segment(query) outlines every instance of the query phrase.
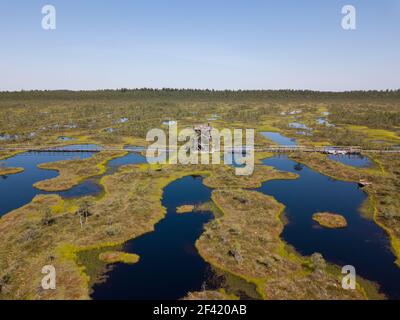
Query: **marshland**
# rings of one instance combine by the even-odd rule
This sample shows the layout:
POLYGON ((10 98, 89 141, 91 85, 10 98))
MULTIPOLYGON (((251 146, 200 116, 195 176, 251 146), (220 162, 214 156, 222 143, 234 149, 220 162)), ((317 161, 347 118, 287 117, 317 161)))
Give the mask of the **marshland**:
POLYGON ((147 130, 166 127, 175 120, 179 128, 192 127, 205 122, 218 129, 255 128, 255 145, 261 148, 272 145, 334 146, 358 146, 363 150, 393 151, 400 143, 400 91, 361 91, 342 93, 303 91, 242 91, 121 89, 98 91, 0 92, 0 172, 0 299, 208 299, 400 299, 400 153, 362 151, 358 156, 339 156, 316 153, 295 152, 288 154, 256 153, 256 166, 252 176, 237 176, 230 165, 195 165, 149 164, 144 156, 147 130), (348 225, 343 228, 325 228, 313 220, 313 215, 324 212, 340 214, 348 225), (41 290, 42 266, 53 264, 57 271, 57 290, 41 290), (352 264, 357 271, 357 287, 353 290, 343 290, 341 267, 352 264), (73 148, 77 146, 99 148, 98 152, 28 152, 17 148, 73 148), (370 182, 365 188, 358 185, 360 180, 370 182))

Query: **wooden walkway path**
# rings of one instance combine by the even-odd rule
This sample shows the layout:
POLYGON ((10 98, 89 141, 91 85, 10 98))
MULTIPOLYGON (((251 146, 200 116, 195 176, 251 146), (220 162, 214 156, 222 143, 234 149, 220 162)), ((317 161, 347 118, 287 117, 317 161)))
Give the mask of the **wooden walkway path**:
MULTIPOLYGON (((253 147, 255 152, 287 153, 299 152, 316 153, 322 153, 343 154, 352 155, 350 154, 373 153, 400 153, 400 149, 363 149, 359 147, 349 147, 345 146, 341 147, 323 146, 318 147, 304 146, 280 146, 272 145, 270 146, 253 147)), ((14 151, 42 153, 84 153, 113 152, 140 152, 148 149, 140 150, 107 147, 103 148, 71 148, 55 147, 57 148, 35 147, 26 147, 8 147, 0 148, 0 151, 14 151)), ((221 150, 221 152, 231 152, 235 153, 240 152, 244 152, 252 149, 246 148, 240 148, 225 148, 225 150, 221 150)), ((169 150, 166 148, 160 148, 159 150, 165 151, 169 150)))

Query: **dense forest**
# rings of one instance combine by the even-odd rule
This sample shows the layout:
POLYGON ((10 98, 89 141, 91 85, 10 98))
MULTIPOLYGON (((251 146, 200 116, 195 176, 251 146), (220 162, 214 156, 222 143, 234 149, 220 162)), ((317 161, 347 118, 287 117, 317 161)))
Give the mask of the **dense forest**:
MULTIPOLYGON (((355 128, 351 126, 365 126, 372 129, 390 130, 393 137, 388 136, 383 132, 374 132, 376 143, 389 138, 390 142, 397 143, 400 127, 400 90, 373 91, 328 92, 285 90, 252 90, 252 91, 172 89, 130 89, 87 91, 36 91, 0 92, 0 144, 33 142, 42 143, 49 140, 52 135, 62 135, 80 130, 81 134, 94 135, 105 143, 119 142, 125 136, 145 137, 149 129, 159 127, 165 121, 172 119, 177 120, 184 125, 213 121, 215 126, 247 126, 253 128, 266 128, 284 131, 289 130, 289 122, 298 121, 313 129, 313 137, 316 141, 331 140, 336 144, 362 144, 371 133, 362 132, 363 128, 355 128), (322 116, 322 111, 330 113, 327 119, 337 127, 320 126, 316 122, 316 118, 322 116), (295 110, 300 112, 290 115, 295 110)), ((292 133, 297 134, 294 128, 292 133)))
POLYGON ((306 90, 216 90, 208 89, 204 90, 196 89, 174 89, 170 88, 156 89, 143 88, 139 89, 132 89, 122 88, 115 90, 79 91, 60 90, 50 91, 42 91, 36 90, 30 91, 8 92, 0 92, 0 99, 97 99, 124 99, 131 98, 135 99, 142 98, 162 98, 185 99, 209 99, 226 100, 235 99, 252 100, 275 99, 325 99, 329 100, 336 99, 374 99, 379 98, 396 99, 400 99, 400 89, 396 90, 375 91, 377 90, 367 91, 329 92, 325 92, 306 90))

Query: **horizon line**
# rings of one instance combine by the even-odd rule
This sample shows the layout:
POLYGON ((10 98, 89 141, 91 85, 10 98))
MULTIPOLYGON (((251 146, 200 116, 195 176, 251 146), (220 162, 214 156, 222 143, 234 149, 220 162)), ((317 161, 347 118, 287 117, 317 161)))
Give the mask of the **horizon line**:
POLYGON ((157 87, 138 87, 134 88, 120 87, 121 88, 85 89, 31 89, 9 90, 0 90, 0 93, 9 93, 48 92, 95 92, 114 91, 118 92, 137 91, 183 91, 214 92, 218 93, 219 92, 280 92, 284 91, 297 92, 304 92, 327 93, 344 93, 379 92, 383 93, 388 92, 395 92, 400 91, 400 87, 396 89, 391 88, 383 89, 363 89, 335 90, 326 90, 304 89, 293 89, 289 88, 273 89, 262 89, 258 88, 250 89, 229 89, 197 88, 157 87))

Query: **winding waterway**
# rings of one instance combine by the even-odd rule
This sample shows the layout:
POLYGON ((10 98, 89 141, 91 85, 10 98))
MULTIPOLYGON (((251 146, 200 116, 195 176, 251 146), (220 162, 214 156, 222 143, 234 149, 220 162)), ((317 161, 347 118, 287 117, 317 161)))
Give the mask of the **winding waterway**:
MULTIPOLYGON (((211 196, 211 190, 203 185, 201 177, 187 176, 172 183, 165 188, 162 203, 167 209, 166 217, 157 224, 154 231, 127 242, 124 246, 125 252, 133 252, 140 255, 140 260, 136 265, 116 264, 107 274, 107 281, 95 285, 92 298, 97 299, 179 299, 191 291, 200 290, 205 282, 211 275, 211 267, 199 255, 194 245, 203 230, 203 225, 213 217, 210 211, 180 214, 176 214, 176 207, 185 204, 199 204, 209 201, 211 196)), ((1 215, 29 203, 37 194, 51 194, 37 189, 32 186, 37 181, 57 177, 58 171, 41 169, 36 166, 43 163, 75 159, 82 159, 92 156, 90 152, 76 153, 28 152, 4 160, 7 167, 21 167, 25 169, 22 173, 6 176, 0 181, 1 201, 1 215)), ((141 149, 129 148, 130 154, 110 160, 107 165, 107 171, 102 175, 88 179, 66 191, 57 193, 66 198, 100 194, 102 189, 98 182, 101 177, 114 173, 122 165, 146 163, 146 158, 140 154, 131 151, 141 151, 141 149)), ((100 147, 93 145, 74 145, 67 148, 83 147, 96 150, 100 147)))
MULTIPOLYGON (((285 156, 275 156, 262 162, 279 170, 297 173, 300 178, 293 180, 278 180, 266 182, 257 191, 271 195, 286 206, 285 214, 288 220, 282 235, 283 239, 304 256, 318 251, 329 261, 342 266, 348 264, 355 266, 357 274, 378 283, 383 291, 390 298, 400 299, 400 269, 394 264, 395 258, 391 251, 387 234, 373 222, 362 217, 358 209, 366 198, 366 194, 354 183, 340 181, 329 178, 291 160, 285 156), (342 214, 348 220, 348 227, 343 229, 325 229, 317 225, 311 218, 312 213, 327 211, 342 214)), ((209 201, 211 190, 202 184, 202 178, 189 176, 172 182, 164 189, 162 204, 168 209, 165 218, 155 225, 154 231, 127 242, 124 247, 125 251, 138 254, 141 260, 135 265, 116 264, 108 273, 106 281, 95 285, 92 296, 95 299, 177 299, 183 297, 190 291, 200 290, 210 274, 210 266, 203 260, 195 249, 194 244, 201 234, 203 227, 212 217, 211 212, 176 214, 176 207, 185 204, 197 204, 209 201)), ((29 202, 37 194, 44 193, 31 186, 38 181, 52 178, 58 175, 56 171, 38 169, 37 165, 48 162, 90 157, 93 153, 24 153, 5 160, 7 167, 23 167, 25 171, 14 175, 4 176, 0 181, 0 216, 29 202)), ((85 181, 71 189, 60 193, 64 197, 73 197, 99 194, 102 190, 98 183, 99 177, 85 181)), ((145 158, 140 154, 132 152, 125 156, 109 161, 106 175, 115 172, 121 165, 145 162, 145 158)), ((296 141, 276 133, 262 133, 265 137, 281 145, 295 145, 296 141)), ((346 165, 361 166, 357 158, 346 158, 346 165)))
POLYGON ((210 275, 210 267, 199 255, 194 245, 202 232, 204 224, 212 218, 211 212, 200 212, 176 214, 176 207, 187 204, 194 205, 210 201, 211 190, 204 186, 200 177, 188 176, 170 183, 164 190, 162 204, 167 210, 165 218, 155 225, 155 230, 142 236, 127 242, 124 247, 124 251, 140 255, 140 261, 133 265, 118 263, 107 274, 107 281, 94 285, 92 299, 177 299, 181 298, 191 291, 199 291, 210 275))
MULTIPOLYGON (((293 180, 277 180, 264 183, 258 191, 272 196, 286 206, 285 212, 288 222, 281 237, 303 255, 310 255, 315 252, 319 252, 329 261, 339 265, 354 265, 357 273, 365 278, 376 282, 380 285, 382 290, 389 298, 400 299, 400 269, 394 264, 395 258, 390 248, 390 242, 385 232, 372 221, 362 217, 359 208, 368 196, 356 184, 333 179, 312 170, 306 166, 297 163, 284 156, 276 156, 262 160, 264 164, 282 171, 297 173, 300 178, 293 180), (349 227, 341 229, 327 229, 319 226, 311 219, 314 213, 327 211, 344 215, 349 227)), ((348 165, 359 166, 359 158, 345 158, 348 165)), ((263 134, 278 144, 282 144, 282 140, 274 139, 275 135, 263 134)))

